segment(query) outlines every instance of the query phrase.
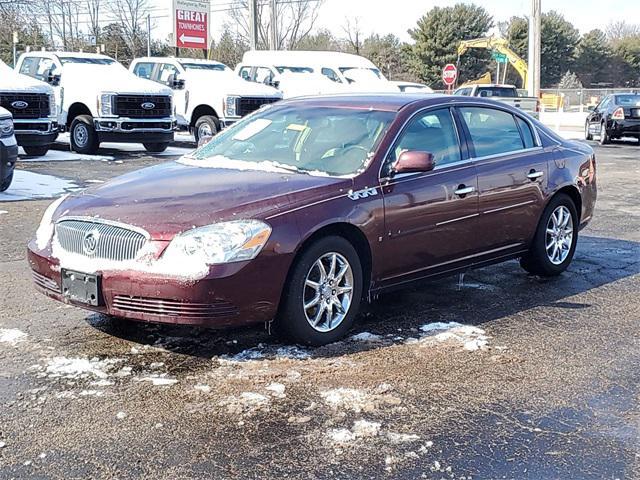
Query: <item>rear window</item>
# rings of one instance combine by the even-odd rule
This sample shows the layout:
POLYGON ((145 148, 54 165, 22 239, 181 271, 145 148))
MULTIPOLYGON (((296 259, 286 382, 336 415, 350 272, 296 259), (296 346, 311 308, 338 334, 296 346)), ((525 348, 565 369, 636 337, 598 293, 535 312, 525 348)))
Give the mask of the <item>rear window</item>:
POLYGON ((640 106, 640 95, 632 94, 627 95, 616 95, 615 97, 617 105, 624 106, 640 106))
POLYGON ((531 148, 536 147, 535 142, 531 128, 528 123, 521 118, 516 116, 516 122, 517 122, 521 132, 524 145, 525 148, 531 148))
POLYGON ((479 87, 477 91, 477 96, 484 97, 518 97, 517 89, 510 87, 479 87))

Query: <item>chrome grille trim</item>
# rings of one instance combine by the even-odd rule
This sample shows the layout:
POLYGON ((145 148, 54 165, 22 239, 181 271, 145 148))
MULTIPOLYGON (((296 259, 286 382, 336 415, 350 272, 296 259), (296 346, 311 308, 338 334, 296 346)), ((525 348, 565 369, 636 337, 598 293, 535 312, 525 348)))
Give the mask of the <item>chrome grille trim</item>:
POLYGON ((230 317, 238 315, 239 311, 235 305, 223 300, 215 300, 209 304, 185 302, 166 299, 142 297, 136 297, 124 295, 115 295, 113 298, 113 308, 121 311, 162 316, 178 317, 198 319, 212 319, 230 317))
POLYGON ((49 278, 32 269, 32 276, 35 283, 42 288, 50 290, 55 292, 60 293, 60 288, 55 280, 49 278))
POLYGON ((90 258, 103 259, 115 261, 126 261, 135 259, 150 237, 145 231, 132 226, 93 218, 75 217, 66 217, 59 220, 56 224, 56 238, 61 248, 67 252, 82 255, 90 258), (83 246, 85 236, 91 232, 96 232, 98 236, 97 247, 92 254, 86 253, 83 246))

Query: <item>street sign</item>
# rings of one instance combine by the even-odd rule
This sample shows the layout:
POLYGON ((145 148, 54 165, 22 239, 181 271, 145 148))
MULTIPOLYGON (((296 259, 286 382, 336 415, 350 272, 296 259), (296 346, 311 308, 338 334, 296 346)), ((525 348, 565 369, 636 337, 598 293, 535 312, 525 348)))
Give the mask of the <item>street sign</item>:
POLYGON ((455 65, 451 64, 447 64, 444 68, 442 74, 442 79, 445 84, 450 87, 454 84, 457 78, 457 69, 455 65))
POLYGON ((506 55, 498 52, 492 52, 492 57, 496 62, 501 63, 507 63, 508 60, 506 55))
POLYGON ((207 49, 209 44, 209 39, 210 31, 209 24, 210 0, 173 0, 174 28, 174 32, 175 46, 181 48, 207 49))

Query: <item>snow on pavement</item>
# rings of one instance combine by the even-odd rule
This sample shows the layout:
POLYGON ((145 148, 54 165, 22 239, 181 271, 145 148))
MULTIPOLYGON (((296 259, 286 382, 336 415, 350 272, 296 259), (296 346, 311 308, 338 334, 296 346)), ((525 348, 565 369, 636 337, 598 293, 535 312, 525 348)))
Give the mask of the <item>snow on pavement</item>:
POLYGON ((39 162, 53 162, 76 161, 110 161, 114 160, 114 156, 100 155, 88 155, 76 153, 71 151, 49 150, 45 156, 25 156, 26 154, 20 149, 20 163, 39 162))
POLYGON ((19 201, 25 200, 53 198, 69 192, 75 191, 79 189, 78 185, 71 181, 58 177, 21 170, 15 170, 12 184, 7 191, 0 193, 0 202, 19 201))
POLYGON ((12 329, 0 328, 0 343, 5 343, 14 346, 22 341, 26 340, 27 334, 17 329, 12 329))

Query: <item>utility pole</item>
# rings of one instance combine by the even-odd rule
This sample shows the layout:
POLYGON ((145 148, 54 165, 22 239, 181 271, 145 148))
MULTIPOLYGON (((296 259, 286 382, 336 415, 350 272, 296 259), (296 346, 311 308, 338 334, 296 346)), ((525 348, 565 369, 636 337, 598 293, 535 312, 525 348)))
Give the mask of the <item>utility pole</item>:
POLYGON ((147 16, 147 57, 151 57, 151 17, 149 13, 147 16))
POLYGON ((257 0, 249 0, 249 7, 250 29, 250 50, 257 50, 258 42, 258 20, 257 15, 258 11, 257 0))
POLYGON ((531 0, 531 14, 529 20, 528 58, 528 64, 527 87, 529 96, 536 97, 540 97, 540 81, 541 59, 541 0, 531 0))
POLYGON ((277 0, 270 0, 270 13, 271 17, 270 22, 271 27, 270 32, 270 50, 277 50, 278 48, 277 41, 278 37, 277 32, 277 0))

